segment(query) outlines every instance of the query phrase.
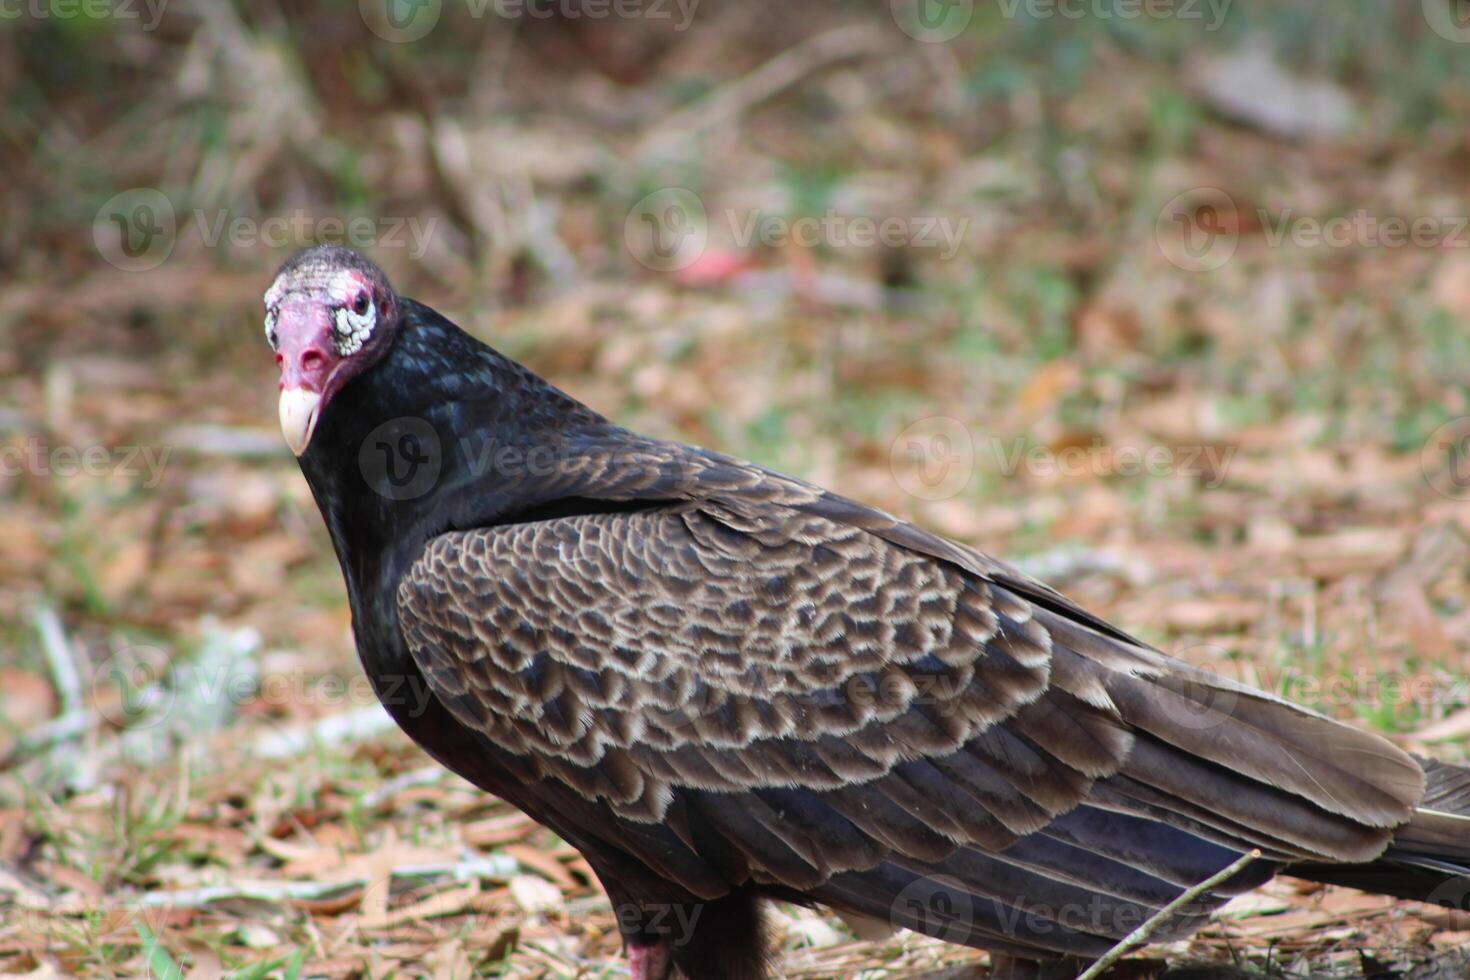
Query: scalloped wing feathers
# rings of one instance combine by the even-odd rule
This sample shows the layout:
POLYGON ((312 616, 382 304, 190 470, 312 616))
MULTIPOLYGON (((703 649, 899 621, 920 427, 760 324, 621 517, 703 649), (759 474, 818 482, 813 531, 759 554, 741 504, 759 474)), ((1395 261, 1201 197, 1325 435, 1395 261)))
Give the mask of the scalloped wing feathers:
POLYGON ((1365 861, 1380 853, 1423 792, 1423 773, 1410 757, 1378 738, 1188 667, 1131 640, 998 562, 806 485, 714 455, 661 457, 650 447, 597 473, 612 500, 643 493, 672 503, 627 513, 584 515, 445 534, 431 541, 399 586, 400 617, 407 643, 434 690, 459 720, 531 762, 537 772, 635 822, 664 821, 672 805, 739 858, 729 875, 809 891, 838 887, 852 875, 900 874, 884 868, 979 869, 982 856, 1079 846, 1049 837, 1059 820, 1135 820, 1188 835, 1180 859, 1217 847, 1222 864, 1255 845, 1273 860, 1365 861))

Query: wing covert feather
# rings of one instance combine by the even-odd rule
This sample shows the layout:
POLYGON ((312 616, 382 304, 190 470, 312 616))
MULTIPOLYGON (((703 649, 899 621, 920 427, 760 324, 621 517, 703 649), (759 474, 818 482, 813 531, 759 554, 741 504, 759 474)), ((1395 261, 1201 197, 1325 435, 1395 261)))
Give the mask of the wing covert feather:
POLYGON ((879 779, 905 761, 949 753, 1047 693, 1050 637, 1030 616, 1030 608, 989 583, 851 528, 791 510, 767 527, 683 506, 629 514, 584 516, 443 535, 431 542, 399 587, 401 620, 410 649, 437 692, 462 722, 485 730, 510 751, 535 758, 547 773, 596 790, 631 819, 659 819, 671 784, 728 792, 771 786, 834 790, 879 779), (568 769, 606 772, 568 778, 568 769))
MULTIPOLYGON (((1171 886, 1188 880, 1196 861, 1211 863, 1255 845, 1274 861, 1316 856, 1356 860, 1380 850, 1423 788, 1418 766, 1386 742, 1276 699, 1210 677, 1132 640, 999 562, 822 491, 733 463, 662 480, 690 499, 642 510, 584 515, 449 533, 432 540, 399 586, 400 620, 409 648, 437 695, 458 718, 529 761, 535 771, 639 823, 663 820, 676 800, 698 839, 717 840, 727 872, 808 891, 856 872, 885 879, 892 860, 939 869, 964 848, 1038 855, 1041 867, 1067 847, 1090 846, 1107 859, 1105 826, 1166 830, 1192 843, 1189 854, 1148 856, 1154 875, 1171 886)), ((955 867, 982 867, 973 853, 955 867)))

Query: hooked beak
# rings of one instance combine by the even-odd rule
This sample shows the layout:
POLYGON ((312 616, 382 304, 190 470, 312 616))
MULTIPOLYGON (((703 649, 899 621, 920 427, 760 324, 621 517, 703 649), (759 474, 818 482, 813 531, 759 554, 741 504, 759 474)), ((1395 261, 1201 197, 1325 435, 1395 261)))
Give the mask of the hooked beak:
POLYGON ((280 371, 279 418, 284 438, 294 455, 300 457, 308 447, 311 437, 333 389, 334 376, 340 363, 332 343, 330 318, 323 304, 307 301, 289 301, 282 305, 278 318, 279 343, 276 358, 280 371))
POLYGON ((317 422, 322 399, 321 394, 303 387, 283 389, 279 401, 279 414, 281 427, 285 440, 295 456, 300 457, 307 447, 317 422))

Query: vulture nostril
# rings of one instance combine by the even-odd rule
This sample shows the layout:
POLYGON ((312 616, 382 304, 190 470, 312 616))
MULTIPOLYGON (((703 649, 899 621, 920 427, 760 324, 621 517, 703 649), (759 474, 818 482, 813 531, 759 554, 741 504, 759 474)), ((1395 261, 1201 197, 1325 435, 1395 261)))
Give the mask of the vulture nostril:
POLYGON ((283 353, 277 352, 274 357, 275 364, 279 367, 283 366, 285 359, 283 353))
POLYGON ((301 356, 301 367, 305 370, 312 370, 319 369, 325 365, 326 359, 324 353, 317 348, 311 347, 304 351, 301 356))

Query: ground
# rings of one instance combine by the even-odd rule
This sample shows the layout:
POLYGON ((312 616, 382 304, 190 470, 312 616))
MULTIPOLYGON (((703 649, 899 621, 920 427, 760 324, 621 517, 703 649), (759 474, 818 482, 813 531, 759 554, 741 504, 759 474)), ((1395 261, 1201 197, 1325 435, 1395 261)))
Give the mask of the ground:
MULTIPOLYGON (((1080 19, 1022 2, 966 4, 934 28, 902 3, 698 7, 689 21, 515 16, 452 6, 422 41, 377 41, 349 5, 261 13, 214 2, 164 15, 157 28, 26 19, 0 28, 5 224, 0 239, 0 853, 0 974, 615 977, 623 972, 610 907, 574 850, 436 766, 383 721, 356 663, 339 570, 307 488, 275 429, 275 372, 260 332, 260 296, 283 257, 321 238, 361 244, 401 287, 621 422, 787 470, 1014 561, 1150 643, 1451 761, 1470 755, 1470 478, 1466 478, 1470 293, 1469 50, 1435 4, 1233 4, 1219 24, 1179 3, 1141 20, 1103 3, 1080 19)), ((1465 977, 1466 914, 1283 880, 1237 902, 1193 941, 1135 954, 1114 975, 1147 976, 1196 961, 1274 975, 1465 977)), ((786 977, 984 976, 985 955, 912 935, 864 942, 824 914, 782 907, 774 917, 786 977)))

